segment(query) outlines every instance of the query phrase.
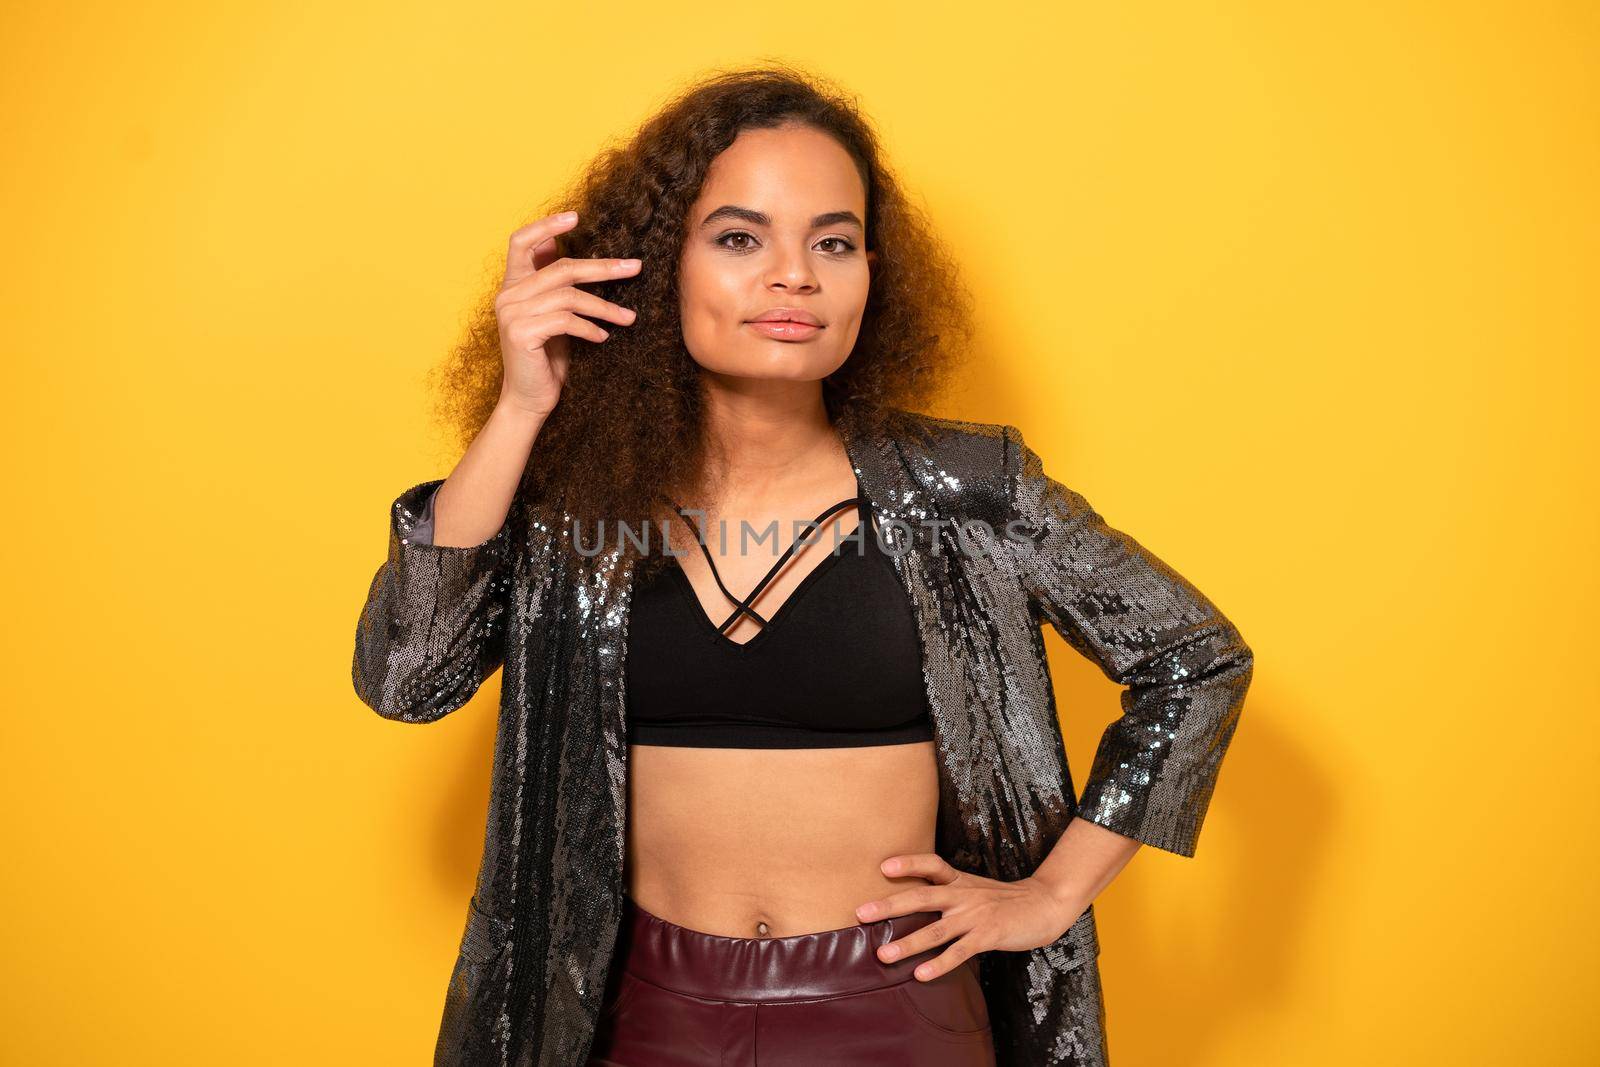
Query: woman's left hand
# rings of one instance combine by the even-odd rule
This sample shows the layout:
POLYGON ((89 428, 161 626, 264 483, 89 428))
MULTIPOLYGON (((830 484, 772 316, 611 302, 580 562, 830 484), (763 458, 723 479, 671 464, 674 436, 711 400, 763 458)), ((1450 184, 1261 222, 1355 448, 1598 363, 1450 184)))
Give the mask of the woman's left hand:
POLYGON ((934 884, 914 886, 858 907, 857 916, 865 922, 925 911, 941 912, 939 919, 879 948, 879 959, 888 962, 914 955, 956 938, 956 942, 938 956, 919 965, 913 973, 919 980, 931 980, 951 971, 976 954, 990 950, 1023 951, 1047 945, 1062 936, 1090 902, 1064 901, 1052 888, 1032 876, 1008 883, 957 870, 933 852, 893 856, 882 864, 883 873, 891 877, 919 876, 934 884))

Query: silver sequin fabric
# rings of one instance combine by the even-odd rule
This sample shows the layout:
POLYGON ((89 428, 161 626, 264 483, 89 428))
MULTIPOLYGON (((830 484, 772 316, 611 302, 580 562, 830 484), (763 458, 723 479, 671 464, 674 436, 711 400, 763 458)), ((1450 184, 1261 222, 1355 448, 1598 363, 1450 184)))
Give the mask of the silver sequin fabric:
MULTIPOLYGON (((1110 527, 1082 496, 1051 477, 1015 427, 908 413, 890 429, 837 425, 915 616, 940 774, 936 850, 955 867, 1009 882, 1032 874, 1075 815, 1168 852, 1191 857, 1249 686, 1254 658, 1238 629, 1196 588, 1127 534, 1110 527), (1043 637, 1047 625, 1121 687, 1120 716, 1105 730, 1080 794, 1067 764, 1043 637)), ((388 548, 358 619, 353 683, 360 700, 388 720, 431 723, 463 706, 496 668, 503 671, 483 853, 444 1003, 434 1058, 436 1066, 581 1067, 591 1046, 622 913, 628 754, 625 738, 625 654, 633 566, 619 547, 609 547, 582 569, 560 548, 572 535, 571 516, 514 503, 501 530, 478 547, 439 547, 431 544, 431 499, 442 479, 406 489, 391 506, 388 548)), ((1094 909, 1090 906, 1054 943, 1028 951, 982 953, 980 972, 1001 1067, 1109 1064, 1094 909)))

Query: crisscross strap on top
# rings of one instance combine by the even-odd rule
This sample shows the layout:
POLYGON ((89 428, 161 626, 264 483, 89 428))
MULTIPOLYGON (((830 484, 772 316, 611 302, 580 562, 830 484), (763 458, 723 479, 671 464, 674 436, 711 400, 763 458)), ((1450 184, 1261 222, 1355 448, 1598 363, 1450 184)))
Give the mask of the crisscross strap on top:
MULTIPOLYGON (((748 615, 765 629, 769 622, 750 606, 798 548, 804 535, 795 539, 767 573, 744 599, 737 598, 724 584, 699 529, 684 515, 684 509, 669 500, 673 509, 693 530, 717 585, 726 597, 736 605, 735 610, 717 629, 722 634, 742 615, 748 615)), ((859 493, 860 482, 857 478, 858 495, 834 503, 812 521, 813 528, 819 528, 826 519, 842 509, 854 505, 861 508, 861 523, 869 522, 865 497, 859 493)))

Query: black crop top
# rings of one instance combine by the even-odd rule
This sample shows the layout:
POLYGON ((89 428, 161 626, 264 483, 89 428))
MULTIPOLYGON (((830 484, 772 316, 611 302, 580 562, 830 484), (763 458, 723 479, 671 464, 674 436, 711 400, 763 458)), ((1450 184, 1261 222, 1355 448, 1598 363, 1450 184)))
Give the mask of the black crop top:
POLYGON ((800 748, 865 746, 933 740, 914 617, 892 561, 878 540, 858 476, 857 496, 834 504, 814 521, 818 530, 827 516, 856 503, 861 520, 767 618, 751 607, 757 596, 799 547, 819 549, 824 540, 791 544, 755 588, 740 600, 723 583, 698 528, 693 532, 732 611, 720 624, 708 617, 684 571, 674 557, 653 580, 634 587, 627 639, 626 690, 627 741, 634 744, 734 748, 800 748), (760 632, 742 645, 724 633, 744 614, 760 625, 760 632))

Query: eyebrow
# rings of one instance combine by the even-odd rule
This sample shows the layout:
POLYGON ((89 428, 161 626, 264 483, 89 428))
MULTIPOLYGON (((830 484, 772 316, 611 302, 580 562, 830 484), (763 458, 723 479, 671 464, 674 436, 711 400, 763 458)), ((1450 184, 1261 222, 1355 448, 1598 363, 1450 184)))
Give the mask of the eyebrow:
MULTIPOLYGON (((700 224, 703 227, 721 219, 733 219, 761 226, 770 226, 772 221, 768 215, 761 211, 735 205, 723 205, 710 212, 700 224)), ((865 226, 854 212, 846 210, 823 213, 813 217, 810 224, 813 229, 836 224, 850 224, 865 231, 865 226)))

